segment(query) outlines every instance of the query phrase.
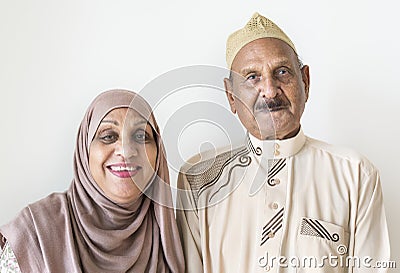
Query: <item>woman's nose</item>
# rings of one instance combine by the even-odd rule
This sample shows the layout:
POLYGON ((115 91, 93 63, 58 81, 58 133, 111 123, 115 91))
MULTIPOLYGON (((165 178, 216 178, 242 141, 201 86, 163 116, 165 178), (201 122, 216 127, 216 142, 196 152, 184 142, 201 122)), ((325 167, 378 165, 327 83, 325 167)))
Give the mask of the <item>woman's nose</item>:
POLYGON ((115 149, 114 151, 115 155, 121 156, 125 158, 129 158, 133 156, 136 156, 138 152, 137 151, 137 147, 131 143, 118 140, 115 144, 115 149))

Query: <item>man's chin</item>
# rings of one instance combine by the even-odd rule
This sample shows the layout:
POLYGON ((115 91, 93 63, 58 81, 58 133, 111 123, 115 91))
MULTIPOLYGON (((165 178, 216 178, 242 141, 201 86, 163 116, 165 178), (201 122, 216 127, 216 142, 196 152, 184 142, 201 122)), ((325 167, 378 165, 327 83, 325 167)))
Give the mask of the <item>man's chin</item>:
POLYGON ((289 127, 291 127, 289 121, 285 121, 285 119, 281 117, 283 116, 268 115, 261 118, 257 118, 256 121, 256 125, 254 130, 253 135, 257 134, 259 136, 263 139, 280 139, 284 137, 287 133, 291 131, 289 127))
POLYGON ((257 128, 253 128, 253 130, 249 130, 252 135, 260 139, 275 139, 276 137, 276 129, 274 126, 270 125, 271 126, 265 126, 267 125, 263 124, 264 125, 257 128))

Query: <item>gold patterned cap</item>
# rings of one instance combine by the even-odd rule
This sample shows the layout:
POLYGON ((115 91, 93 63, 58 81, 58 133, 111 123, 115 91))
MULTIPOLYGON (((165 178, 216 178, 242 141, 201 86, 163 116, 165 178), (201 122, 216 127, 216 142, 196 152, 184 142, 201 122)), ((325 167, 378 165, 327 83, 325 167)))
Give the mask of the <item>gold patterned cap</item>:
POLYGON ((231 69, 232 64, 235 57, 240 50, 242 48, 247 44, 257 39, 264 38, 274 38, 282 40, 286 43, 297 53, 294 45, 287 35, 274 23, 272 21, 256 12, 249 21, 243 28, 236 31, 229 36, 227 40, 226 49, 226 59, 228 68, 231 69))

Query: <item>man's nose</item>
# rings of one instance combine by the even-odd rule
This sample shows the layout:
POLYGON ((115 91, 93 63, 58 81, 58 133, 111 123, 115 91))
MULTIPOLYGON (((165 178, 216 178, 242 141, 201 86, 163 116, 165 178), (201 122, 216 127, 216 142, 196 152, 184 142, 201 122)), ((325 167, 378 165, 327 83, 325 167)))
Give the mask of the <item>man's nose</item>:
POLYGON ((268 75, 261 78, 261 79, 257 85, 257 89, 262 97, 265 98, 269 99, 274 98, 281 92, 280 88, 279 83, 273 76, 268 75))

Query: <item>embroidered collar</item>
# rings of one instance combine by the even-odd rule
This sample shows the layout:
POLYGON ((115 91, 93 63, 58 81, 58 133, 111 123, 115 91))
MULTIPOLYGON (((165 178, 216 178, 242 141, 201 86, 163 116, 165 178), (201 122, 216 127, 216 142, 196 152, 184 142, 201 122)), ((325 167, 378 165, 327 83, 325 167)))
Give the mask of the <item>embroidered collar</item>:
POLYGON ((297 135, 291 138, 282 140, 260 140, 248 133, 248 147, 254 154, 257 158, 274 159, 286 158, 293 156, 300 151, 303 146, 305 142, 306 138, 301 128, 297 135))

